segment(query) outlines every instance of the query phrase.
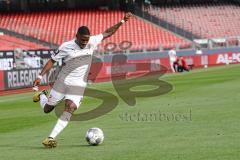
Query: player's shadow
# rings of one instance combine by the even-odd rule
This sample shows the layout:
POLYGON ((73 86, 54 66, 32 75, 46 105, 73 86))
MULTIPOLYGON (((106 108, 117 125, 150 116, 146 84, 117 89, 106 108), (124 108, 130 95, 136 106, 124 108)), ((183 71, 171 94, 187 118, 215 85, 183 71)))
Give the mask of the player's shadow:
POLYGON ((93 145, 83 144, 72 144, 70 145, 61 145, 60 147, 60 145, 57 147, 62 148, 67 148, 71 147, 75 148, 86 147, 97 147, 95 146, 99 147, 104 145, 100 144, 102 145, 91 146, 93 145))
MULTIPOLYGON (((40 145, 38 146, 11 146, 11 148, 20 148, 24 150, 41 150, 50 149, 48 148, 44 148, 46 147, 40 145)), ((51 148, 54 149, 69 148, 73 147, 73 148, 88 147, 93 147, 87 144, 73 144, 71 145, 60 145, 55 148, 51 148)))
POLYGON ((39 146, 41 145, 37 146, 17 146, 20 148, 31 149, 29 150, 35 149, 39 150, 40 149, 47 149, 43 146, 39 146))
POLYGON ((34 149, 40 150, 38 149, 46 149, 44 147, 39 145, 40 146, 22 146, 16 145, 18 146, 14 145, 0 145, 0 148, 18 148, 31 150, 34 149))

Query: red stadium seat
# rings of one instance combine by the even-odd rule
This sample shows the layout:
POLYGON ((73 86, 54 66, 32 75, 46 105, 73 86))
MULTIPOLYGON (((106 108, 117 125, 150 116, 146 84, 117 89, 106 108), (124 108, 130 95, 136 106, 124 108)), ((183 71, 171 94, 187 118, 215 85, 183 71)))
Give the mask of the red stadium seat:
POLYGON ((38 49, 46 49, 49 48, 32 42, 27 41, 17 38, 6 35, 0 35, 0 50, 13 50, 17 48, 20 48, 25 50, 38 49))
POLYGON ((240 17, 239 19, 240 11, 240 7, 236 5, 227 4, 223 4, 213 5, 212 3, 208 5, 196 5, 198 4, 193 5, 168 7, 157 7, 153 6, 147 10, 150 14, 154 15, 177 26, 185 29, 192 32, 197 35, 203 38, 213 38, 235 36, 240 36, 240 17), (184 26, 182 25, 184 21, 184 26))
MULTIPOLYGON (((103 11, 99 10, 83 11, 79 11, 76 10, 72 11, 61 11, 48 12, 18 13, 0 14, 0 27, 4 28, 23 34, 37 38, 45 41, 54 43, 59 45, 65 41, 70 40, 75 37, 75 33, 78 27, 82 25, 88 26, 93 34, 98 34, 102 32, 111 26, 117 23, 124 15, 124 13, 120 11, 103 11)), ((107 39, 102 45, 104 45, 109 42, 113 42, 118 44, 123 41, 127 40, 133 42, 132 50, 137 50, 146 46, 147 49, 158 49, 161 44, 164 47, 168 47, 168 44, 179 44, 183 47, 186 46, 187 41, 181 38, 177 37, 173 34, 159 27, 145 21, 139 18, 134 18, 127 23, 128 24, 123 25, 115 35, 107 39)))

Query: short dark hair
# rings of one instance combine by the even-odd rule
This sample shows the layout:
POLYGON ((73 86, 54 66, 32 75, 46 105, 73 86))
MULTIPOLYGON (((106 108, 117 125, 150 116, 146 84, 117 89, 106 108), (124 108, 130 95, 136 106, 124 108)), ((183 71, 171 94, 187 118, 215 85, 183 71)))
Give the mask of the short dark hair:
POLYGON ((90 32, 88 27, 86 26, 82 26, 78 28, 77 34, 82 35, 90 35, 90 32))

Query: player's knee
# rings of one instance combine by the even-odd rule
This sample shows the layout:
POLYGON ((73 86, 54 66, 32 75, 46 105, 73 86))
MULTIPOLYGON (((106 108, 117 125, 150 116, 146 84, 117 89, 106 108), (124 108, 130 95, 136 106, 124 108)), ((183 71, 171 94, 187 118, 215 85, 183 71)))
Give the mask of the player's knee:
POLYGON ((54 108, 55 107, 47 104, 44 106, 44 113, 50 113, 54 108))
POLYGON ((50 110, 46 107, 45 106, 43 112, 44 110, 44 113, 48 114, 46 113, 50 113, 50 110))
POLYGON ((65 111, 70 112, 68 113, 73 113, 76 109, 77 111, 77 107, 75 103, 70 100, 66 100, 65 103, 65 111))

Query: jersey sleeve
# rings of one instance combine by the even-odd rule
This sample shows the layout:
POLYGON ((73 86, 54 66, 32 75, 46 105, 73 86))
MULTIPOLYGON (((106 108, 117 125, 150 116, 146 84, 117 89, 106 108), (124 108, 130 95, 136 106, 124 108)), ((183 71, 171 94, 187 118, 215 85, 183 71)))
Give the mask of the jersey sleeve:
POLYGON ((103 34, 97 34, 99 35, 91 36, 90 41, 91 44, 95 47, 100 44, 103 39, 103 34))
POLYGON ((60 61, 68 55, 67 50, 67 48, 63 45, 61 45, 58 49, 53 51, 51 57, 54 61, 59 62, 60 61))

